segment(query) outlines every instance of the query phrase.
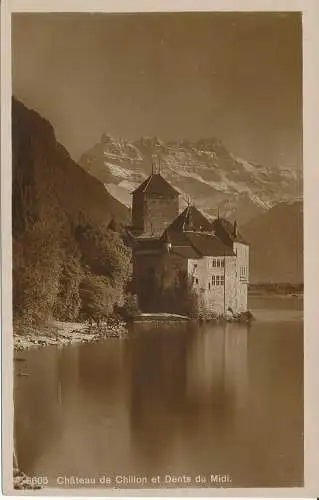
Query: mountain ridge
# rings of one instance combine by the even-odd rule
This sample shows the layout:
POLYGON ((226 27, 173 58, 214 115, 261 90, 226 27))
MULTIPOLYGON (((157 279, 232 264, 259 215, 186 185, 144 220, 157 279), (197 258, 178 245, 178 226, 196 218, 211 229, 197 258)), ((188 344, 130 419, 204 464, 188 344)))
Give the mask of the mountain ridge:
POLYGON ((303 283, 303 205, 301 201, 294 202, 282 202, 273 207, 267 212, 256 217, 245 225, 240 228, 243 235, 250 244, 250 282, 255 283, 303 283))
POLYGON ((33 325, 43 323, 52 318, 69 321, 84 319, 107 310, 111 313, 115 303, 123 299, 124 284, 130 273, 130 252, 123 242, 124 226, 129 220, 129 210, 109 194, 101 183, 73 161, 65 147, 57 141, 53 126, 38 113, 28 108, 14 97, 12 103, 12 259, 13 309, 15 325, 22 321, 21 327, 24 332, 24 324, 33 325))
POLYGON ((82 155, 78 163, 92 175, 99 179, 113 196, 129 207, 131 203, 130 192, 150 174, 153 168, 160 170, 163 175, 181 194, 181 205, 186 204, 186 198, 191 197, 195 204, 208 215, 216 215, 218 208, 223 216, 232 219, 237 218, 242 225, 254 217, 266 211, 281 201, 296 200, 298 192, 299 173, 295 170, 282 167, 272 168, 236 157, 226 148, 220 140, 213 138, 205 138, 192 141, 186 139, 175 141, 164 141, 157 137, 145 137, 132 141, 107 134, 103 134, 100 141, 82 155))
POLYGON ((69 217, 78 216, 86 196, 90 192, 94 192, 94 199, 87 202, 86 209, 86 216, 100 222, 109 223, 113 218, 126 223, 129 219, 129 211, 122 204, 103 188, 102 184, 93 176, 88 176, 87 172, 73 160, 65 147, 57 141, 54 129, 51 123, 37 112, 29 108, 13 96, 12 103, 13 179, 14 188, 13 193, 13 212, 14 226, 22 212, 21 202, 25 197, 23 190, 27 186, 33 184, 33 199, 28 200, 33 206, 33 210, 38 209, 42 211, 48 210, 46 198, 61 202, 69 217), (70 190, 74 179, 76 186, 70 197, 70 190), (43 193, 39 188, 43 188, 43 193))

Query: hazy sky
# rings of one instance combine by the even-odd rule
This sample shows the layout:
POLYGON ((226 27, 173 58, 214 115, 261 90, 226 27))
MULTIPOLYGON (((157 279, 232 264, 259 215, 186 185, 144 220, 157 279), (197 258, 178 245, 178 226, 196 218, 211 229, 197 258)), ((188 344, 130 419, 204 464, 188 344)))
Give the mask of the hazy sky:
POLYGON ((28 106, 37 110, 54 125, 58 139, 64 144, 75 159, 99 140, 103 132, 134 139, 144 135, 155 135, 164 139, 218 137, 235 154, 246 159, 269 164, 300 165, 302 134, 302 89, 301 20, 298 14, 241 13, 165 14, 14 14, 12 22, 13 93, 28 106))

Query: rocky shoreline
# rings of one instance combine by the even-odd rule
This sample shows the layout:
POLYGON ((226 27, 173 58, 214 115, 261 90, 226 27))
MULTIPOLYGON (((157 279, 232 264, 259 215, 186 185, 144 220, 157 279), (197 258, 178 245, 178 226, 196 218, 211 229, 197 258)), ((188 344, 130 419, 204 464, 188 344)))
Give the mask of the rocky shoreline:
POLYGON ((14 340, 14 350, 18 352, 32 348, 36 348, 53 345, 62 346, 75 343, 84 343, 93 342, 107 338, 124 338, 127 334, 127 327, 125 322, 116 319, 97 325, 91 325, 87 323, 71 323, 54 321, 42 327, 37 328, 23 327, 20 325, 16 328, 13 336, 14 340))
POLYGON ((205 313, 201 314, 197 320, 200 324, 203 323, 218 323, 233 322, 250 324, 251 322, 256 320, 256 319, 251 311, 247 309, 247 311, 239 313, 233 313, 229 311, 225 313, 221 314, 213 314, 205 313))
MULTIPOLYGON (((108 338, 122 338, 127 336, 128 332, 127 323, 118 319, 113 319, 98 325, 91 325, 87 323, 77 323, 53 321, 46 325, 36 328, 27 327, 20 324, 18 327, 14 328, 14 351, 19 352, 28 349, 54 345, 61 346, 77 343, 89 343, 108 338)), ((209 322, 232 322, 249 323, 255 320, 252 312, 248 311, 240 314, 211 315, 200 315, 198 319, 187 318, 191 321, 194 320, 200 323, 209 322)), ((136 317, 137 324, 140 318, 136 317)), ((163 314, 163 320, 167 317, 163 314)), ((146 314, 144 319, 147 319, 146 314)))

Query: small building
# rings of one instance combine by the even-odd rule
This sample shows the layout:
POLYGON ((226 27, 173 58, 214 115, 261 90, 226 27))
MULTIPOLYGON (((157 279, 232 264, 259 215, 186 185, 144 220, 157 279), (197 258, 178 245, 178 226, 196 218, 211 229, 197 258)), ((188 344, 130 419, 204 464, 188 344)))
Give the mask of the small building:
MULTIPOLYGON (((131 239, 133 254, 133 281, 142 311, 153 307, 149 296, 149 282, 169 276, 171 280, 181 272, 188 276, 188 279, 206 311, 218 314, 247 312, 247 296, 249 269, 249 246, 238 231, 237 222, 233 224, 227 220, 218 216, 215 220, 208 220, 200 210, 190 204, 179 214, 179 192, 158 173, 152 173, 133 193, 132 216, 132 226, 128 229, 131 239)), ((152 303, 158 305, 157 297, 152 303)))

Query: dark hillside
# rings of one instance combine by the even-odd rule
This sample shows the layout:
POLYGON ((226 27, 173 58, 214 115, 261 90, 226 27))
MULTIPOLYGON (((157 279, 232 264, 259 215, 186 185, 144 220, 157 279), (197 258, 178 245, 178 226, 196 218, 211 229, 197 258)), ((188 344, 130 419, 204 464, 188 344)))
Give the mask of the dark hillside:
POLYGON ((281 203, 277 205, 264 214, 256 217, 240 229, 250 245, 250 282, 255 283, 303 283, 303 207, 301 202, 295 202, 293 203, 281 203))
POLYGON ((121 230, 121 225, 129 220, 129 210, 110 195, 99 181, 91 176, 72 160, 65 148, 56 141, 54 130, 51 124, 37 113, 27 108, 20 102, 13 98, 12 105, 12 131, 13 153, 12 169, 13 189, 12 199, 13 221, 13 294, 15 315, 34 321, 48 318, 53 316, 63 319, 76 319, 79 314, 86 314, 82 309, 81 289, 82 283, 93 283, 98 280, 100 296, 104 289, 109 311, 113 303, 120 299, 123 287, 124 277, 128 274, 129 258, 129 251, 123 244, 121 236, 115 229, 121 230), (112 259, 112 266, 106 267, 98 274, 90 265, 90 251, 98 260, 100 252, 104 259, 112 259), (87 237, 94 234, 93 242, 77 238, 79 231, 87 237), (85 250, 81 247, 85 241, 85 250))
POLYGON ((93 223, 102 223, 109 224, 112 218, 127 223, 129 216, 129 212, 127 208, 111 196, 97 179, 91 176, 72 160, 67 151, 56 139, 52 125, 33 110, 28 110, 19 100, 13 99, 12 108, 13 171, 13 231, 15 235, 24 230, 27 220, 31 221, 37 218, 55 216, 65 217, 74 222, 82 217, 93 223))

